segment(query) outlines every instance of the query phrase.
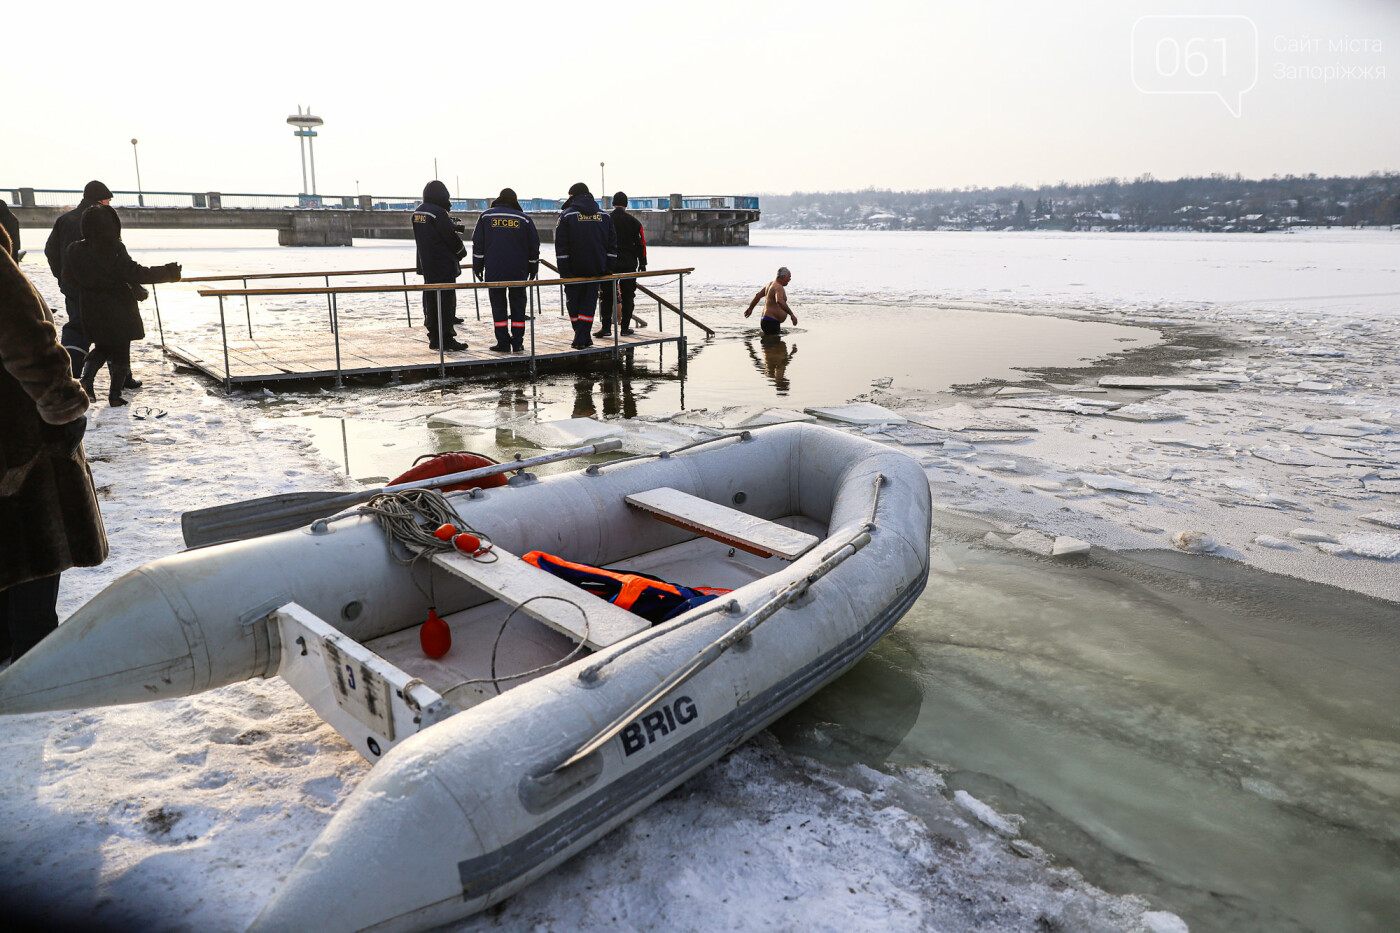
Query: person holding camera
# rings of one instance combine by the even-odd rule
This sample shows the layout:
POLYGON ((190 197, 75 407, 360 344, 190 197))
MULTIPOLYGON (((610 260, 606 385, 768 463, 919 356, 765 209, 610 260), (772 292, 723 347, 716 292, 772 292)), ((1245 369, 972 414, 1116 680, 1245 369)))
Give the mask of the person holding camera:
POLYGON ((12 259, 9 237, 0 227, 0 452, 0 642, 0 665, 20 657, 57 626, 56 606, 61 572, 72 567, 100 565, 107 557, 108 545, 91 477, 81 446, 89 400, 72 375, 70 357, 58 340, 53 317, 40 295, 12 259))
MULTIPOLYGON (((423 200, 412 215, 412 226, 416 247, 416 270, 426 284, 442 284, 455 282, 461 274, 460 262, 468 253, 460 234, 464 232, 464 227, 450 217, 451 201, 449 191, 443 182, 433 179, 423 189, 423 200)), ((457 351, 466 350, 469 345, 456 339, 456 292, 453 288, 423 291, 424 323, 429 335, 429 345, 432 350, 457 351)))
POLYGON ((121 225, 116 210, 106 204, 95 204, 84 210, 81 221, 82 238, 68 247, 63 258, 64 291, 76 296, 84 333, 95 343, 84 362, 80 384, 90 398, 95 398, 94 378, 105 363, 109 373, 108 402, 112 408, 127 405, 121 394, 131 373, 130 348, 132 341, 145 338, 144 325, 137 303, 149 296, 143 285, 179 281, 182 273, 181 266, 174 262, 156 267, 143 266, 132 259, 121 239, 121 225))

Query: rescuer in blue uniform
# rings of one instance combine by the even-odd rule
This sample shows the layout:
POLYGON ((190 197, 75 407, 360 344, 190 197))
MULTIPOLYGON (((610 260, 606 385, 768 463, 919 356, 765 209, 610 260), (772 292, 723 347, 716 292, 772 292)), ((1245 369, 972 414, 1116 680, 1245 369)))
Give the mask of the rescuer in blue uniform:
MULTIPOLYGON (((581 182, 572 186, 562 208, 563 212, 555 232, 556 263, 562 278, 600 276, 614 272, 617 256, 617 240, 611 217, 603 212, 585 184, 581 182)), ((574 332, 573 348, 580 349, 593 346, 590 334, 598 301, 599 283, 564 285, 566 304, 574 332)))
MULTIPOLYGON (((617 258, 614 271, 619 273, 646 271, 647 261, 645 235, 641 222, 627 211, 628 199, 624 192, 619 191, 611 198, 614 208, 611 215, 617 238, 617 258)), ((623 279, 617 281, 616 290, 620 312, 620 333, 624 336, 632 335, 632 322, 637 284, 637 279, 623 279)), ((593 336, 606 337, 611 332, 614 290, 604 288, 599 292, 599 330, 593 336)))
MULTIPOLYGON (((534 222, 523 212, 513 189, 504 187, 491 207, 480 215, 472 235, 473 275, 479 281, 520 281, 537 278, 540 241, 534 222)), ((498 352, 523 351, 527 302, 526 287, 488 289, 495 333, 495 344, 488 349, 498 352)))
MULTIPOLYGON (((422 202, 412 215, 412 227, 417 249, 417 271, 426 284, 451 283, 460 276, 460 263, 468 252, 459 234, 460 226, 450 218, 451 200, 446 184, 434 179, 425 185, 422 202)), ((455 289, 423 291, 424 322, 429 335, 430 349, 439 350, 439 308, 442 331, 442 349, 446 351, 467 350, 467 344, 457 342, 454 327, 456 304, 455 289)))

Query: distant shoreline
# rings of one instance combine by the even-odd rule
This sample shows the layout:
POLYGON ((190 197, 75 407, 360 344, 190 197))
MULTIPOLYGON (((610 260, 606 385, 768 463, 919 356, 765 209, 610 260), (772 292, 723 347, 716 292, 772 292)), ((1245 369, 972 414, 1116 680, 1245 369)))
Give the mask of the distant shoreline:
POLYGON ((879 225, 820 226, 773 225, 761 222, 750 225, 750 230, 794 232, 883 232, 906 233, 960 232, 1031 233, 1286 233, 1318 230, 1400 232, 1400 224, 1297 224, 1285 226, 1247 226, 1229 225, 1222 227, 1146 226, 1128 224, 1080 226, 1030 226, 1026 227, 981 225, 971 226, 903 227, 898 228, 879 225))

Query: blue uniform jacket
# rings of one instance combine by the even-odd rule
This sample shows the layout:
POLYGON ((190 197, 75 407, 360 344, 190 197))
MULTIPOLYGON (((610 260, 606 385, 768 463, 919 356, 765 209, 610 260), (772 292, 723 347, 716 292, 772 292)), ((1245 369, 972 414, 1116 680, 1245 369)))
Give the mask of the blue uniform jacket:
POLYGON ((527 215, 511 207, 499 206, 489 208, 480 215, 472 235, 473 268, 476 275, 486 281, 521 281, 538 268, 540 241, 536 225, 527 215))
POLYGON ((555 253, 561 277, 587 277, 613 273, 616 269, 617 239, 611 217, 602 211, 594 198, 588 194, 571 197, 564 205, 564 212, 555 231, 555 253))
POLYGON ((448 211, 438 205, 424 202, 418 206, 412 216, 412 226, 417 249, 417 272, 429 283, 441 283, 455 281, 460 275, 460 262, 468 253, 460 237, 453 228, 448 211))

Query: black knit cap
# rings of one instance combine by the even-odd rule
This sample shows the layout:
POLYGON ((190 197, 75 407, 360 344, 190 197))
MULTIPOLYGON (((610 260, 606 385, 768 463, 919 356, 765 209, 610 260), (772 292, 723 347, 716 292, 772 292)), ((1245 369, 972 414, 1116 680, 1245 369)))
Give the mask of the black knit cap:
POLYGON ((592 195, 586 183, 578 182, 570 187, 568 193, 570 197, 581 195, 592 195))
POLYGON ((83 194, 84 199, 94 201, 99 201, 113 198, 113 194, 109 188, 103 183, 97 180, 92 180, 85 186, 83 194))
POLYGON ((98 241, 119 239, 121 234, 121 225, 119 217, 115 209, 108 205, 94 204, 85 209, 80 219, 80 228, 84 239, 98 241))
POLYGON ((518 210, 522 209, 515 191, 511 188, 507 187, 501 190, 497 198, 493 201, 492 206, 510 207, 518 210))
POLYGON ((612 204, 616 207, 626 207, 628 203, 628 197, 624 192, 618 191, 613 195, 612 204))

